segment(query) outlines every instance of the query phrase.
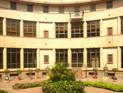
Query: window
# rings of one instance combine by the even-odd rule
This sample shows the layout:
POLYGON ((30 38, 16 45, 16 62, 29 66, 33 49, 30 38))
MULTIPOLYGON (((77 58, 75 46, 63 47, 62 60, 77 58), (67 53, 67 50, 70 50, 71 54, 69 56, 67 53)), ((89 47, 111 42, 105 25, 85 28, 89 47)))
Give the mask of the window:
POLYGON ((107 60, 108 62, 106 63, 110 64, 113 64, 113 54, 108 54, 107 56, 107 60))
POLYGON ((27 37, 36 37, 36 22, 26 21, 24 21, 24 36, 27 37))
POLYGON ((70 50, 72 51, 72 67, 82 67, 83 65, 83 49, 74 49, 70 50))
POLYGON ((48 31, 44 31, 44 38, 49 38, 49 32, 48 31))
POLYGON ((24 68, 33 68, 37 67, 37 63, 36 54, 36 49, 24 49, 24 68))
POLYGON ((90 11, 96 11, 96 4, 91 4, 90 7, 90 11))
POLYGON ((121 68, 123 68, 123 46, 121 49, 121 68))
POLYGON ((7 35, 12 36, 20 36, 20 21, 18 20, 11 19, 7 19, 7 35))
POLYGON ((68 50, 66 49, 56 49, 56 64, 58 64, 62 63, 66 65, 68 65, 68 50))
POLYGON ((121 17, 121 34, 123 34, 123 17, 121 17))
POLYGON ((59 7, 59 13, 64 13, 64 7, 59 7))
POLYGON ((87 36, 89 37, 93 37, 101 35, 100 34, 100 22, 98 21, 90 21, 88 22, 87 23, 87 36))
POLYGON ((113 31, 112 27, 108 27, 107 30, 107 35, 109 36, 113 35, 113 31))
POLYGON ((49 64, 49 56, 48 55, 44 55, 44 64, 49 64))
POLYGON ((0 69, 3 69, 3 48, 0 48, 0 69))
POLYGON ((11 8, 12 10, 16 10, 16 2, 11 2, 11 8))
POLYGON ((3 18, 0 18, 0 35, 4 34, 3 33, 3 18))
POLYGON ((91 49, 87 49, 87 67, 95 68, 99 68, 100 66, 100 49, 98 48, 89 48, 91 49))
POLYGON ((8 48, 7 51, 7 68, 20 68, 20 49, 12 48, 8 48))
POLYGON ((113 7, 113 0, 107 0, 107 9, 109 9, 113 7))
POLYGON ((27 5, 27 11, 32 12, 33 10, 33 5, 27 5))
POLYGON ((43 11, 44 13, 48 13, 49 11, 49 6, 43 6, 43 11))
POLYGON ((67 29, 67 23, 56 23, 56 38, 67 38, 67 31, 68 27, 67 29))
POLYGON ((74 8, 75 16, 80 16, 80 6, 75 6, 74 8))
POLYGON ((79 37, 77 38, 82 37, 83 37, 83 23, 81 22, 72 22, 71 25, 71 37, 76 38, 74 37, 79 37))

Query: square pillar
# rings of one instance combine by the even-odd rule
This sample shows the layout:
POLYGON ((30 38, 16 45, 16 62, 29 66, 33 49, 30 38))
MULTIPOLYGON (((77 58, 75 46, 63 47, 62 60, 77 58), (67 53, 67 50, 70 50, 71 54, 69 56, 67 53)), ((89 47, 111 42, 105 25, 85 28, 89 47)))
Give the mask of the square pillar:
POLYGON ((83 69, 85 69, 86 71, 87 67, 87 48, 84 48, 83 59, 83 69))
POLYGON ((7 27, 6 24, 6 18, 4 18, 3 21, 3 36, 6 36, 7 35, 6 28, 7 27))
POLYGON ((53 33, 52 31, 53 37, 51 38, 56 38, 56 26, 54 21, 53 23, 53 33))
POLYGON ((24 50, 25 49, 21 48, 20 53, 20 66, 21 70, 24 70, 24 50))
POLYGON ((24 37, 24 31, 23 26, 24 28, 23 21, 22 19, 20 22, 20 37, 24 37))
POLYGON ((38 47, 37 52, 37 68, 40 68, 40 49, 38 47))
POLYGON ((71 51, 71 49, 68 49, 68 60, 69 68, 72 68, 72 63, 70 62, 72 62, 71 58, 72 58, 71 54, 72 56, 71 51))
POLYGON ((68 22, 68 38, 71 38, 71 22, 68 22))
POLYGON ((84 37, 87 37, 87 22, 85 20, 83 24, 83 29, 84 37))
POLYGON ((101 18, 100 23, 100 36, 103 36, 103 30, 104 32, 103 27, 103 20, 101 18))
POLYGON ((38 21, 36 24, 36 37, 39 38, 41 36, 39 35, 40 29, 40 23, 38 21))
POLYGON ((53 51, 53 57, 52 55, 53 59, 53 67, 55 65, 56 61, 56 52, 54 48, 53 51))
POLYGON ((118 30, 117 34, 120 35, 121 33, 121 18, 119 16, 117 19, 117 27, 118 25, 117 32, 118 30))
POLYGON ((102 71, 105 65, 103 59, 104 58, 103 55, 103 48, 100 48, 100 68, 102 71))
POLYGON ((7 48, 4 48, 3 51, 3 68, 4 70, 7 69, 7 48))
POLYGON ((121 48, 119 46, 117 49, 117 66, 118 70, 121 70, 121 48))

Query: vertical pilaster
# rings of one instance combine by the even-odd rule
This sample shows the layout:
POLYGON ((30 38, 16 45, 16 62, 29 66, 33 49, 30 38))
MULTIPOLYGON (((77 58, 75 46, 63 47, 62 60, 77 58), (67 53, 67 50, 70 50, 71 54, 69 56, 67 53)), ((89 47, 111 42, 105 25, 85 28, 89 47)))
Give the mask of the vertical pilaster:
POLYGON ((100 36, 103 36, 103 20, 101 18, 100 23, 100 36))
POLYGON ((117 30, 118 31, 117 34, 120 35, 121 33, 121 18, 119 16, 117 19, 117 27, 118 25, 117 30))
POLYGON ((39 22, 37 22, 36 25, 36 37, 39 38, 40 37, 39 34, 40 31, 38 30, 40 29, 39 26, 39 22))
POLYGON ((87 23, 88 22, 84 21, 83 28, 84 33, 84 37, 87 37, 87 23))
POLYGON ((72 59, 71 54, 71 49, 68 49, 68 62, 70 69, 72 67, 72 63, 70 62, 72 62, 71 57, 72 59))
POLYGON ((37 68, 40 68, 40 49, 38 47, 37 52, 37 68))
POLYGON ((53 37, 51 38, 56 38, 56 31, 55 28, 56 30, 55 22, 53 22, 53 37))
POLYGON ((23 20, 21 20, 20 23, 20 37, 23 37, 24 35, 24 31, 23 26, 24 28, 23 24, 23 20))
POLYGON ((68 38, 71 38, 71 22, 68 22, 68 38))
POLYGON ((105 65, 104 61, 103 60, 103 48, 100 48, 100 67, 102 71, 105 65))
POLYGON ((4 48, 3 51, 3 68, 4 70, 7 69, 7 48, 4 48))
POLYGON ((56 52, 54 47, 53 52, 53 64, 52 65, 54 66, 56 62, 56 52))
POLYGON ((3 35, 6 36, 7 35, 6 28, 6 18, 4 18, 3 21, 3 35))
POLYGON ((88 49, 84 48, 83 59, 84 57, 83 62, 83 69, 86 69, 87 67, 87 50, 88 49))
POLYGON ((20 66, 21 70, 24 70, 24 50, 25 49, 21 48, 20 53, 20 66))
POLYGON ((121 67, 121 48, 119 46, 117 49, 117 67, 120 71, 121 67))

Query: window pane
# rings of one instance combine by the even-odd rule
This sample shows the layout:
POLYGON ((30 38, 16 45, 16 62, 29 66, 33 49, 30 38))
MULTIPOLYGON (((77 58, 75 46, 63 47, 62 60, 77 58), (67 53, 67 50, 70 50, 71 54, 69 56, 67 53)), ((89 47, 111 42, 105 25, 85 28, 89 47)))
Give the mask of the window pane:
POLYGON ((59 7, 59 13, 64 13, 64 7, 59 7))
POLYGON ((113 0, 108 0, 107 3, 107 9, 109 9, 113 7, 113 0))
POLYGON ((16 2, 11 2, 11 9, 16 10, 16 2))
POLYGON ((96 4, 91 4, 90 7, 91 12, 92 11, 96 11, 96 4))
POLYGON ((3 48, 0 48, 0 69, 3 69, 3 48))
POLYGON ((32 12, 33 10, 33 5, 27 5, 27 11, 28 11, 32 12))
POLYGON ((0 35, 4 34, 3 33, 3 18, 0 18, 0 35))
POLYGON ((49 11, 49 7, 47 6, 43 6, 43 11, 44 13, 48 13, 49 11))

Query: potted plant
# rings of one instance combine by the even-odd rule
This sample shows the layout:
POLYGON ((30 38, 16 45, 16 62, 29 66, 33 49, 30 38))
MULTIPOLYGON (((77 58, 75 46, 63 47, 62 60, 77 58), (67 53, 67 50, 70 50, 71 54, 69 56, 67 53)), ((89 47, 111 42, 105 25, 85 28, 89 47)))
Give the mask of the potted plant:
POLYGON ((22 73, 22 70, 19 69, 16 71, 18 75, 18 80, 21 80, 20 74, 22 73))
POLYGON ((93 69, 94 73, 94 79, 97 79, 98 69, 96 68, 93 69))
POLYGON ((31 76, 32 74, 32 69, 28 69, 29 76, 32 81, 33 77, 31 76))
POLYGON ((112 78, 113 80, 117 80, 116 73, 118 70, 118 68, 112 68, 113 73, 114 71, 114 76, 112 78))
POLYGON ((41 69, 37 68, 35 69, 36 75, 36 79, 39 79, 39 75, 38 77, 40 70, 41 69))
POLYGON ((5 80, 9 80, 9 75, 8 75, 10 71, 11 70, 6 69, 4 70, 5 76, 5 80))

